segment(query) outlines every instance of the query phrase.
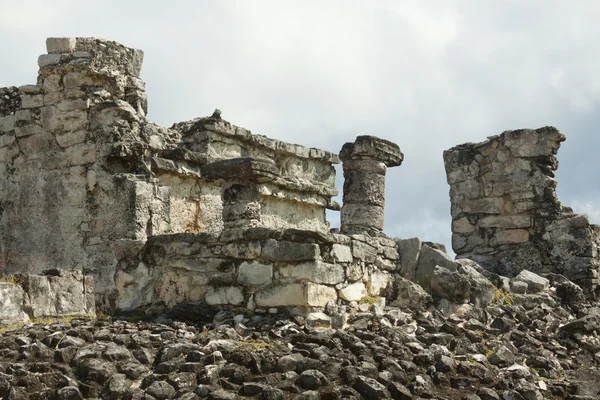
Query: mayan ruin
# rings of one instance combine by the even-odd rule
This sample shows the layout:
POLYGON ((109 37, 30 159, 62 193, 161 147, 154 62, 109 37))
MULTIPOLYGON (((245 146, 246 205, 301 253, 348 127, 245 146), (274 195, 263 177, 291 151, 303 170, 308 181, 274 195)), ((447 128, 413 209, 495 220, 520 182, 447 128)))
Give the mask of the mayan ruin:
POLYGON ((507 131, 481 142, 460 144, 444 152, 454 256, 428 238, 394 238, 384 233, 385 195, 387 169, 402 166, 405 156, 397 143, 366 133, 349 138, 341 149, 319 149, 269 138, 228 122, 227 109, 164 128, 146 119, 149 100, 140 75, 144 53, 112 41, 93 38, 47 38, 47 54, 39 55, 37 84, 0 88, 0 396, 4 399, 341 399, 443 399, 494 400, 593 399, 600 395, 598 380, 591 379, 600 361, 600 313, 599 309, 600 227, 561 203, 556 195, 557 152, 566 135, 553 127, 507 131), (340 228, 331 227, 327 212, 340 214, 340 228), (342 164, 343 188, 336 188, 336 164, 342 164))

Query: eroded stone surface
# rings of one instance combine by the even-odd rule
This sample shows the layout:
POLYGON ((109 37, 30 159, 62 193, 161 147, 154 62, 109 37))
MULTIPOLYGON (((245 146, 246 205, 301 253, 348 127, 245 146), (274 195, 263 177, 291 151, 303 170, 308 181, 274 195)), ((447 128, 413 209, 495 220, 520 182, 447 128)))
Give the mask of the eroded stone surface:
POLYGON ((556 154, 565 136, 552 126, 534 130, 528 129, 504 132, 481 143, 469 143, 457 146, 443 153, 450 190, 453 234, 452 241, 453 248, 459 258, 471 258, 490 270, 513 278, 526 268, 534 273, 554 272, 563 274, 585 288, 588 294, 594 295, 598 284, 598 270, 600 266, 600 259, 597 251, 600 240, 598 227, 589 223, 587 216, 574 214, 570 208, 562 206, 556 195, 554 173, 558 166, 556 154))

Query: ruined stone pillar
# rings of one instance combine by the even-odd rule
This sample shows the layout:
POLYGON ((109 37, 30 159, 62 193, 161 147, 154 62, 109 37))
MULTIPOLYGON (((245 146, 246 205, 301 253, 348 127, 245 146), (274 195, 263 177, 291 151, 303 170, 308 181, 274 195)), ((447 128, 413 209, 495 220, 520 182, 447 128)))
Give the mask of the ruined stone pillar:
POLYGON ((372 136, 358 136, 354 143, 346 143, 342 148, 339 155, 343 163, 344 178, 343 197, 343 206, 341 212, 341 233, 376 233, 382 231, 384 222, 385 186, 385 176, 387 168, 401 165, 403 158, 403 154, 395 143, 372 136))
POLYGON ((204 179, 222 182, 221 190, 223 205, 222 217, 225 229, 260 226, 261 217, 260 193, 259 188, 260 184, 276 180, 280 174, 272 160, 248 158, 237 158, 235 159, 221 160, 210 163, 202 167, 201 172, 204 179))

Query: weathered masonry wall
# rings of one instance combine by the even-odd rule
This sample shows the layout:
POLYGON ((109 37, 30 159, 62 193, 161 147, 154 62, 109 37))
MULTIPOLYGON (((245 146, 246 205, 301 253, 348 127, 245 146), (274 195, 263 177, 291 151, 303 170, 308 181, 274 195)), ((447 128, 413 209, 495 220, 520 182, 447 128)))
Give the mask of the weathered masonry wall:
POLYGON ((204 302, 210 305, 239 306, 249 310, 278 308, 301 312, 324 308, 331 301, 338 305, 338 298, 347 302, 358 301, 367 296, 382 297, 390 279, 390 271, 396 271, 398 256, 395 240, 383 237, 376 238, 358 234, 349 236, 292 229, 259 228, 242 228, 226 231, 219 237, 208 234, 177 234, 151 237, 139 252, 135 252, 136 243, 128 243, 130 249, 119 263, 115 279, 119 293, 117 307, 123 309, 171 307, 176 304, 187 302, 204 302))
POLYGON ((84 276, 79 272, 69 272, 61 270, 48 270, 42 275, 26 274, 13 277, 11 282, 0 282, 0 325, 15 324, 41 318, 56 318, 74 316, 90 316, 95 315, 95 306, 94 283, 92 276, 84 276))
MULTIPOLYGON (((153 235, 183 232, 219 234, 230 221, 223 221, 223 191, 245 178, 217 171, 207 180, 201 170, 215 162, 236 159, 240 162, 259 163, 267 159, 270 171, 269 179, 252 182, 256 197, 244 203, 254 209, 253 226, 313 229, 327 233, 329 226, 325 219, 325 208, 340 209, 331 198, 336 195, 334 163, 340 162, 336 154, 270 139, 223 121, 217 111, 213 116, 176 124, 170 129, 157 126, 146 119, 147 103, 144 83, 139 77, 144 53, 113 42, 92 38, 51 38, 47 40, 48 53, 40 56, 37 84, 18 87, 0 88, 0 260, 0 274, 27 272, 37 273, 50 268, 63 268, 91 273, 96 277, 98 301, 105 304, 114 302, 114 274, 117 261, 115 244, 116 240, 143 240, 153 235)), ((238 201, 229 199, 231 209, 243 207, 238 201)))
POLYGON ((598 286, 600 227, 589 223, 587 216, 574 214, 570 208, 562 206, 555 192, 556 184, 554 172, 558 166, 556 154, 565 136, 553 127, 545 127, 541 129, 508 131, 477 144, 469 143, 457 146, 443 153, 450 191, 452 222, 452 246, 458 258, 470 258, 487 268, 508 276, 514 276, 524 269, 536 272, 554 272, 563 274, 592 293, 596 291, 598 286))

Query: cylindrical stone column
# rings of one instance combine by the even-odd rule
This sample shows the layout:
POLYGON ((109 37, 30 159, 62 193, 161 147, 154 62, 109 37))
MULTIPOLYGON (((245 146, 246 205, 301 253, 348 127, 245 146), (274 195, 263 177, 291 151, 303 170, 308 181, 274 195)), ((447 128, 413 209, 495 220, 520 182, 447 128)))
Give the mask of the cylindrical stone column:
POLYGON ((358 136, 354 143, 346 143, 340 152, 340 158, 343 163, 344 178, 343 199, 343 206, 341 212, 341 233, 376 233, 382 231, 384 223, 385 185, 385 176, 387 167, 399 166, 403 160, 403 156, 397 144, 371 136, 358 136))

